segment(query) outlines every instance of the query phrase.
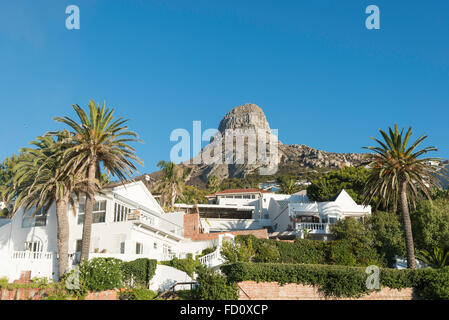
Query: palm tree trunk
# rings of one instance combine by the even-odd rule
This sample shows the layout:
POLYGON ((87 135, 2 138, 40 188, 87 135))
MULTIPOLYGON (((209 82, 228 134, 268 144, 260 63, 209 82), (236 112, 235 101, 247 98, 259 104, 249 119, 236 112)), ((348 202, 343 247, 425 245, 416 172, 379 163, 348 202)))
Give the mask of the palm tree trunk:
POLYGON ((176 185, 174 184, 172 184, 171 197, 171 209, 175 208, 174 207, 175 202, 176 198, 176 185))
POLYGON ((407 258, 408 268, 415 269, 416 267, 415 255, 413 238, 409 210, 407 198, 407 181, 403 181, 400 183, 399 190, 400 202, 402 214, 404 231, 405 240, 406 244, 407 258))
POLYGON ((88 189, 86 195, 85 211, 83 228, 82 241, 81 257, 81 261, 87 261, 89 258, 91 238, 92 227, 93 215, 93 208, 95 200, 95 194, 94 192, 95 188, 96 166, 96 161, 93 159, 89 166, 88 173, 88 189))
POLYGON ((67 213, 68 203, 68 196, 63 196, 65 197, 56 201, 57 230, 58 248, 58 277, 60 280, 68 268, 68 261, 69 229, 69 225, 67 213))

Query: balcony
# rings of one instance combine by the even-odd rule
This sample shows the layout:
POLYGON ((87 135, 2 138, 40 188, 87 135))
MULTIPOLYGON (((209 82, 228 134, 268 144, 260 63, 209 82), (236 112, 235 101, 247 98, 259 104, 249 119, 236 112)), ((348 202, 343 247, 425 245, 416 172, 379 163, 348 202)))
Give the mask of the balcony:
POLYGON ((328 223, 315 223, 303 222, 299 222, 297 223, 296 224, 296 231, 298 232, 302 232, 310 234, 330 234, 331 232, 331 228, 332 224, 328 223))

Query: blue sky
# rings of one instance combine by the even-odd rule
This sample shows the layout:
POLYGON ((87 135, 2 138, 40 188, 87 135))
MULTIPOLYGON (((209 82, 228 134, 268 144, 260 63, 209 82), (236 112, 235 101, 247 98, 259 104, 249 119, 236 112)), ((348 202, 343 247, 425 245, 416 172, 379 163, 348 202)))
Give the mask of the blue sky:
POLYGON ((428 143, 440 149, 439 156, 449 157, 448 123, 449 119, 449 1, 363 1, 357 0, 335 1, 248 1, 240 0, 140 1, 122 0, 108 1, 80 0, 64 1, 0 0, 0 107, 2 118, 0 129, 0 160, 10 155, 47 130, 64 128, 52 120, 53 116, 74 115, 71 105, 76 103, 86 107, 89 100, 102 101, 115 108, 118 115, 131 118, 130 126, 146 143, 137 146, 138 154, 146 163, 140 172, 153 172, 159 160, 168 160, 171 147, 176 143, 169 141, 170 132, 178 127, 192 131, 192 121, 201 119, 203 128, 216 128, 222 117, 233 107, 250 102, 258 104, 264 111, 272 128, 278 129, 280 141, 287 144, 304 144, 331 152, 362 152, 361 147, 371 145, 370 136, 378 136, 378 128, 386 128, 396 122, 401 126, 413 126, 415 132, 429 134, 428 143), (381 30, 365 29, 365 7, 376 4, 381 10, 381 30), (67 30, 65 7, 73 3, 80 8, 81 30, 67 30))

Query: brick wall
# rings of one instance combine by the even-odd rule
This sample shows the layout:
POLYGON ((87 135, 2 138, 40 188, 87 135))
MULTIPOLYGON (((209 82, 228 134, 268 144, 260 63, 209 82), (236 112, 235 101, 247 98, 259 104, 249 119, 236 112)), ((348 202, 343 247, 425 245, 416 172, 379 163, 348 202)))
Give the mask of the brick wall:
POLYGON ((184 214, 184 237, 190 238, 194 241, 208 240, 212 240, 217 239, 219 234, 223 234, 228 233, 235 235, 253 235, 258 238, 264 239, 268 239, 268 233, 266 229, 250 230, 244 230, 214 233, 200 233, 199 226, 199 215, 195 213, 196 214, 184 214))
MULTIPOLYGON (((50 294, 51 289, 27 288, 8 289, 4 288, 0 288, 0 300, 41 300, 46 293, 50 294)), ((96 292, 92 292, 88 294, 85 298, 85 300, 117 300, 117 292, 114 290, 107 290, 109 291, 96 292)))
MULTIPOLYGON (((276 282, 263 282, 259 283, 252 281, 244 281, 238 283, 239 293, 239 300, 322 300, 326 299, 318 290, 312 286, 292 283, 281 286, 276 282)), ((413 288, 407 288, 400 290, 387 288, 383 288, 380 290, 356 299, 344 298, 326 298, 332 300, 413 300, 418 299, 413 288)))

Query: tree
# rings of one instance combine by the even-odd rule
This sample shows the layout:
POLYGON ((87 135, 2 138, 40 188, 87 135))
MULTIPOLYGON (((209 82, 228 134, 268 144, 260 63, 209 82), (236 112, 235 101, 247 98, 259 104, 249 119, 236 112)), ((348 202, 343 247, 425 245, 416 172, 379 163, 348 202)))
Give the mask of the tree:
POLYGON ((128 144, 131 142, 142 142, 137 137, 136 133, 128 130, 128 127, 124 124, 129 120, 122 118, 114 119, 114 109, 106 109, 104 101, 101 108, 92 100, 88 104, 89 110, 89 115, 78 105, 73 105, 73 108, 77 114, 80 124, 66 116, 65 118, 56 117, 55 120, 63 123, 69 126, 73 131, 72 145, 64 152, 64 156, 68 159, 66 166, 72 172, 87 174, 87 183, 85 213, 83 229, 81 257, 82 260, 88 260, 90 248, 92 224, 92 214, 95 201, 95 196, 97 181, 100 175, 100 165, 106 169, 107 173, 118 178, 122 182, 131 177, 136 170, 135 162, 143 165, 143 163, 135 153, 135 149, 128 144))
POLYGON ((10 188, 10 195, 16 196, 13 213, 16 213, 18 209, 23 209, 24 212, 34 210, 33 217, 40 209, 45 216, 54 203, 56 206, 58 250, 58 275, 61 279, 68 267, 68 255, 69 225, 67 213, 69 203, 74 208, 74 201, 71 195, 73 191, 76 193, 83 188, 84 176, 78 176, 64 172, 65 160, 63 156, 63 152, 68 146, 63 141, 69 137, 69 133, 66 131, 59 133, 56 141, 50 136, 37 137, 36 141, 30 143, 38 148, 26 148, 22 149, 23 155, 14 167, 15 174, 13 178, 13 183, 10 188))
MULTIPOLYGON (((0 165, 0 202, 7 206, 9 201, 8 200, 8 194, 11 190, 12 182, 14 175, 14 167, 17 163, 20 156, 13 155, 5 159, 0 165)), ((9 213, 8 208, 4 208, 6 209, 0 210, 0 216, 7 216, 9 213)), ((15 190, 16 192, 19 190, 15 190)))
MULTIPOLYGON (((307 189, 307 194, 310 200, 319 202, 328 201, 337 195, 344 188, 348 193, 357 203, 361 203, 363 200, 363 194, 364 186, 369 176, 369 170, 365 168, 346 167, 340 170, 329 172, 322 176, 316 179, 313 179, 307 189)), ((377 200, 374 197, 373 200, 377 200)))
POLYGON ((163 175, 161 181, 157 184, 157 189, 161 194, 161 201, 164 206, 169 206, 171 210, 174 206, 177 197, 184 199, 183 190, 184 192, 184 181, 190 172, 190 168, 183 169, 179 166, 175 165, 173 162, 169 162, 162 160, 156 165, 163 170, 163 175))
POLYGON ((411 211, 412 224, 412 228, 414 236, 415 244, 417 248, 426 250, 430 252, 435 248, 441 247, 449 250, 449 199, 439 198, 431 202, 429 201, 420 201, 415 209, 411 211))
POLYGON ((369 165, 372 170, 366 184, 363 203, 367 205, 376 195, 386 207, 391 200, 395 206, 399 202, 402 214, 402 219, 407 252, 408 268, 416 268, 416 264, 412 231, 409 209, 409 201, 416 207, 416 199, 424 194, 430 200, 431 188, 439 183, 436 177, 440 169, 439 164, 441 159, 435 158, 421 158, 422 155, 432 151, 438 151, 432 146, 417 151, 418 146, 428 137, 426 135, 422 135, 408 147, 408 143, 412 133, 411 126, 404 135, 403 129, 400 132, 396 124, 393 129, 389 128, 388 134, 379 129, 384 141, 372 138, 380 146, 374 146, 366 147, 366 149, 373 151, 372 158, 369 165))
POLYGON ((220 185, 221 183, 219 179, 214 175, 213 175, 208 178, 207 187, 209 189, 214 193, 219 191, 220 189, 220 185))

